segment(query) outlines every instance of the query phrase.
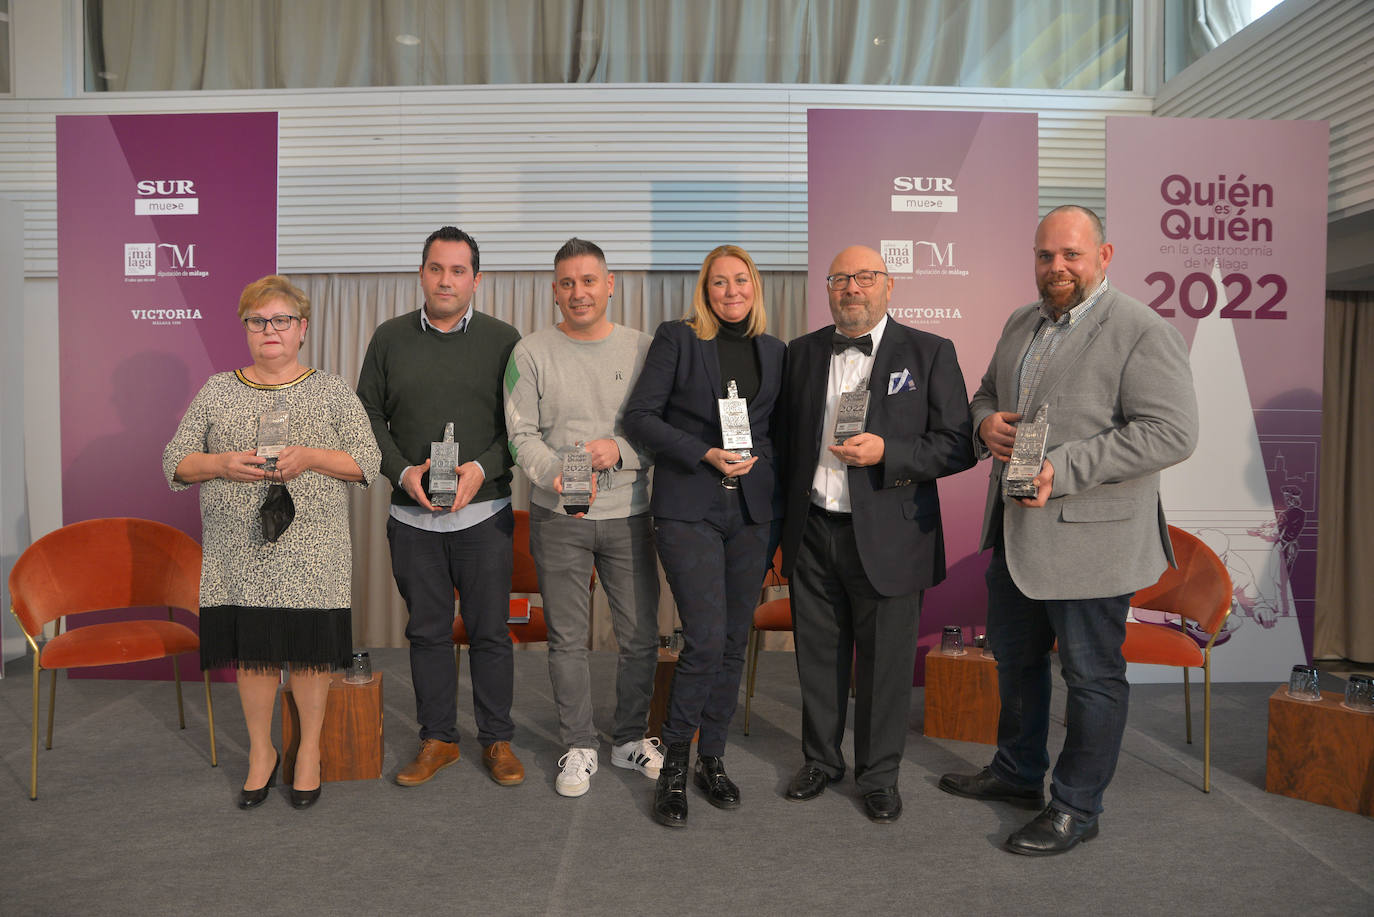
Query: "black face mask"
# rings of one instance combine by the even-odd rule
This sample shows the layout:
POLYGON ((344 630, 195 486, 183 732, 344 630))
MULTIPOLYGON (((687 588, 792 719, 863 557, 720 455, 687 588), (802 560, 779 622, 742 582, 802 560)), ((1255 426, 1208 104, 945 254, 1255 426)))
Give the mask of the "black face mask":
POLYGON ((295 515, 294 501, 284 484, 271 484, 268 489, 266 497, 260 509, 263 537, 269 542, 276 542, 292 523, 295 515))

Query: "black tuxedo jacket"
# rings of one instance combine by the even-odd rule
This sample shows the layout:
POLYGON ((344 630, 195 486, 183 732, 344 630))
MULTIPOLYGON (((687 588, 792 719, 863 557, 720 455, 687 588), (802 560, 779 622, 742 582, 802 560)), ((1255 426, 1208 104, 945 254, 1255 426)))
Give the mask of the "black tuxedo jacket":
MULTIPOLYGON (((855 535, 865 574, 875 590, 886 597, 906 594, 935 585, 945 577, 943 533, 936 479, 969 468, 975 463, 967 392, 952 341, 889 320, 874 358, 866 430, 884 439, 884 459, 874 466, 847 468, 855 535), (915 388, 909 388, 900 374, 907 371, 915 388), (903 384, 890 394, 896 380, 903 384)), ((785 510, 782 541, 784 574, 792 574, 811 502, 814 475, 822 449, 833 443, 833 430, 822 430, 834 325, 795 339, 787 348, 783 403, 779 426, 785 510)))
MULTIPOLYGON (((715 340, 702 341, 683 320, 663 322, 656 332, 640 374, 626 406, 624 424, 627 437, 655 454, 651 507, 653 516, 691 522, 701 520, 713 503, 721 482, 721 473, 701 460, 709 448, 722 446, 718 402, 723 389, 715 340)), ((778 338, 765 334, 753 338, 759 361, 760 388, 748 405, 755 456, 760 457, 749 472, 739 477, 749 517, 757 524, 775 519, 775 455, 771 420, 780 397, 785 346, 778 338)))

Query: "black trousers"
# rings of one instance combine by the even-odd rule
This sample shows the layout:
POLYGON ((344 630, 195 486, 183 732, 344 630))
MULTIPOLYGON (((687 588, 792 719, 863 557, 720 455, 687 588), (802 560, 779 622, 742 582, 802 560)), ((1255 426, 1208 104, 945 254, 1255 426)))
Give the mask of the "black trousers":
POLYGON ((512 547, 514 516, 509 505, 478 525, 452 533, 428 532, 389 518, 387 528, 395 580, 410 613, 406 629, 421 738, 457 742, 457 679, 452 640, 455 588, 460 598, 460 612, 470 641, 469 652, 474 708, 479 741, 483 746, 513 738, 514 728, 510 713, 513 693, 513 651, 507 624, 513 560, 512 547))
POLYGON ((704 519, 694 522, 655 518, 654 525, 656 547, 675 600, 684 631, 684 646, 676 665, 669 707, 661 735, 664 743, 689 742, 699 727, 698 754, 723 756, 729 724, 736 708, 749 632, 765 573, 770 523, 751 524, 745 512, 739 490, 720 489, 704 519))
POLYGON ((921 593, 885 597, 874 591, 863 570, 850 518, 811 508, 790 584, 797 662, 802 701, 802 739, 804 759, 836 779, 846 770, 841 745, 844 736, 852 667, 855 690, 854 749, 856 787, 861 793, 896 785, 907 734, 921 593))

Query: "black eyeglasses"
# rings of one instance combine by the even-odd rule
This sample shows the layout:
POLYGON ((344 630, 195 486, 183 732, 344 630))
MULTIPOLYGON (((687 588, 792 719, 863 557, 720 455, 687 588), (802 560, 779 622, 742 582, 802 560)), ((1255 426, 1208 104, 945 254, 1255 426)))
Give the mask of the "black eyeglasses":
POLYGON ((888 276, 886 271, 864 270, 853 273, 838 273, 829 275, 825 278, 828 289, 832 291, 841 291, 847 287, 851 277, 860 288, 872 287, 877 281, 879 275, 888 276))
POLYGON ((257 333, 263 333, 269 323, 276 331, 285 331, 291 328, 294 323, 302 320, 300 315, 278 314, 267 318, 256 316, 250 316, 243 319, 243 324, 251 331, 257 333))

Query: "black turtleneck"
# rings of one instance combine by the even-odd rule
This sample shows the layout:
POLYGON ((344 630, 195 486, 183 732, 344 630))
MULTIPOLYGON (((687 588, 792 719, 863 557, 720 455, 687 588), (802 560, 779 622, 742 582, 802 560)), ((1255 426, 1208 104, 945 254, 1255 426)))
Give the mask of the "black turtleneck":
POLYGON ((758 395, 760 373, 757 352, 752 339, 747 334, 749 318, 736 322, 721 322, 716 339, 721 382, 721 398, 727 395, 729 382, 734 379, 740 397, 751 400, 758 395))

